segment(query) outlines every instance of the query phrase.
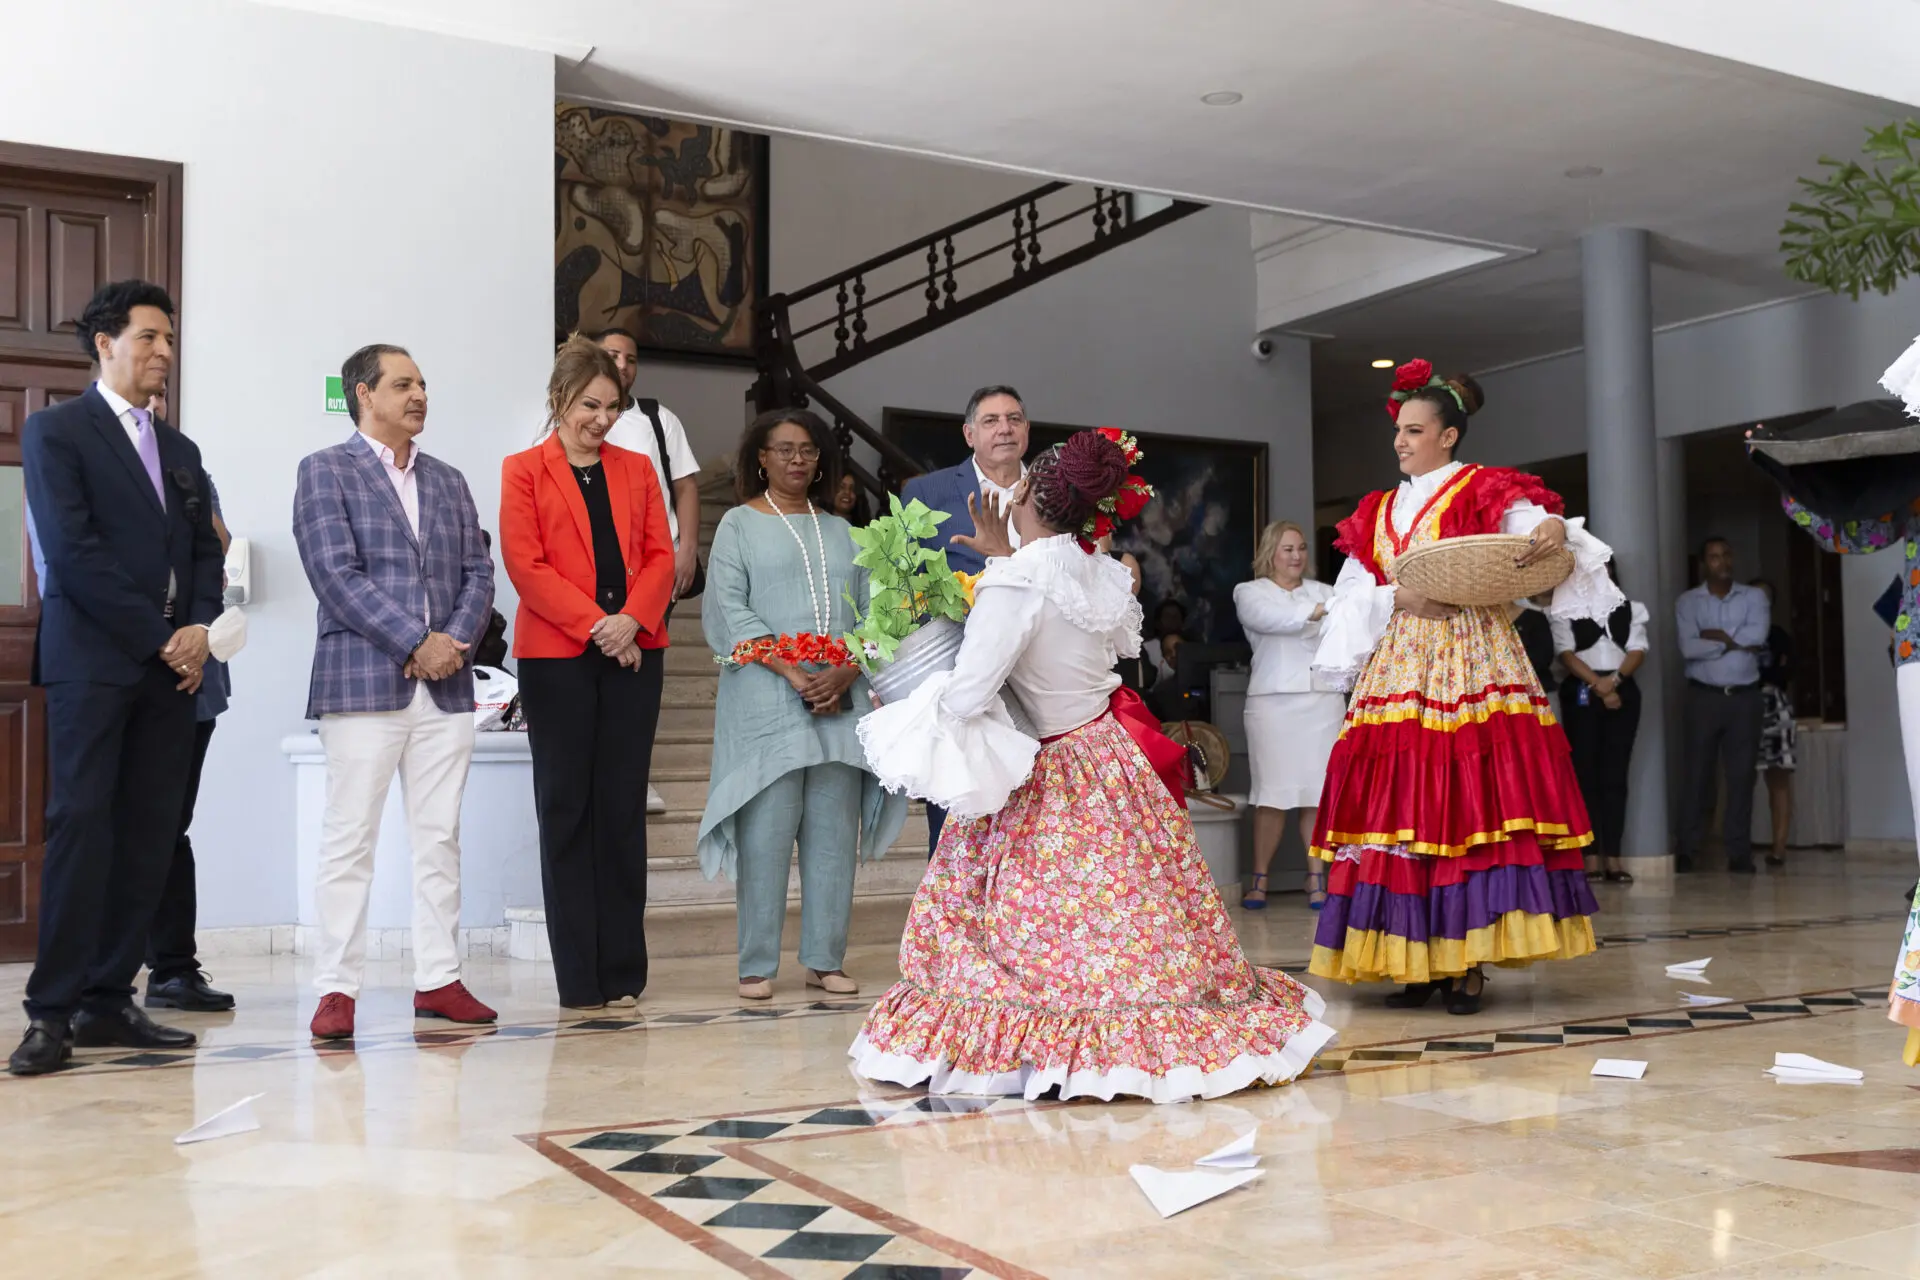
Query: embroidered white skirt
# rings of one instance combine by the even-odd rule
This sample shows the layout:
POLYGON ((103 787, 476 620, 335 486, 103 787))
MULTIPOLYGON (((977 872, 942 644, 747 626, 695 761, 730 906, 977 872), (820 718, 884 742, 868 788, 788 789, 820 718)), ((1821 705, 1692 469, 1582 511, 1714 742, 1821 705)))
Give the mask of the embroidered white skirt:
POLYGON ((1245 722, 1251 777, 1251 802, 1254 806, 1284 810, 1317 806, 1322 792, 1328 761, 1344 720, 1345 702, 1340 694, 1328 692, 1256 694, 1247 698, 1245 722))

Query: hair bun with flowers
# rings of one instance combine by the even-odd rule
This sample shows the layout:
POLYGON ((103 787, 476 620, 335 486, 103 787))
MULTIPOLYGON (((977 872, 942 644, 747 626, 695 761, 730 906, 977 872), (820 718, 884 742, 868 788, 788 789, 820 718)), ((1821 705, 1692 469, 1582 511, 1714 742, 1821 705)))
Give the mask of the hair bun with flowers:
POLYGON ((1116 427, 1079 432, 1041 456, 1029 471, 1038 513, 1053 527, 1074 531, 1085 549, 1113 533, 1120 523, 1137 517, 1154 495, 1153 488, 1131 471, 1144 455, 1134 438, 1116 427))

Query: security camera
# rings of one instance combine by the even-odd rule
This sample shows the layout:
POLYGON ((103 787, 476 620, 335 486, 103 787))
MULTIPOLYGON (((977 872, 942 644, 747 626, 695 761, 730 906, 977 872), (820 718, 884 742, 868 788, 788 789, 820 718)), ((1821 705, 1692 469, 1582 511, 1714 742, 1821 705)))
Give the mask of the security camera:
POLYGON ((1250 353, 1257 362, 1265 362, 1272 357, 1274 350, 1274 342, 1266 336, 1255 337, 1250 346, 1250 353))

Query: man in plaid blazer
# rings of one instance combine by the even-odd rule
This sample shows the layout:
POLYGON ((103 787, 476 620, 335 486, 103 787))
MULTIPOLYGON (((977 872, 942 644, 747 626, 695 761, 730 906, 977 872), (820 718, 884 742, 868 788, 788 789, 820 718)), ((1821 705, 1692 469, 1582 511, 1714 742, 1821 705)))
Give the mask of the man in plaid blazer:
POLYGON ((327 797, 316 894, 319 935, 316 982, 321 997, 310 1028, 316 1039, 350 1039, 364 969, 366 917, 380 817, 395 770, 401 774, 413 855, 415 1016, 482 1024, 496 1018, 460 982, 458 948, 461 806, 474 744, 474 693, 469 651, 487 625, 493 596, 493 568, 470 491, 461 472, 414 447, 426 419, 426 384, 406 350, 377 344, 355 352, 342 367, 349 414, 358 429, 349 440, 305 457, 299 468, 293 527, 304 567, 318 600, 318 632, 308 704, 327 758, 327 797))

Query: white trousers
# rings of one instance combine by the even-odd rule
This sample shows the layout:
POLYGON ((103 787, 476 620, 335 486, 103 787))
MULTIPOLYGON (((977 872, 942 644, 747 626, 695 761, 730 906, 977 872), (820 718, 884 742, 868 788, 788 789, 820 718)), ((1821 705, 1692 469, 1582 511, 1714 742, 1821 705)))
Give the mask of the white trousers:
POLYGON ((1916 821, 1920 821, 1920 664, 1909 664, 1898 666, 1896 678, 1898 708, 1905 764, 1916 821))
POLYGON ((411 705, 401 711, 327 715, 320 720, 319 735, 327 759, 327 797, 315 891, 318 923, 316 986, 321 994, 338 992, 357 999, 364 974, 368 906, 381 818, 393 777, 398 771, 409 829, 413 867, 412 937, 416 990, 430 991, 459 979, 457 936, 460 914, 460 823, 462 803, 475 743, 475 720, 471 713, 447 714, 434 705, 425 681, 419 681, 411 705))

